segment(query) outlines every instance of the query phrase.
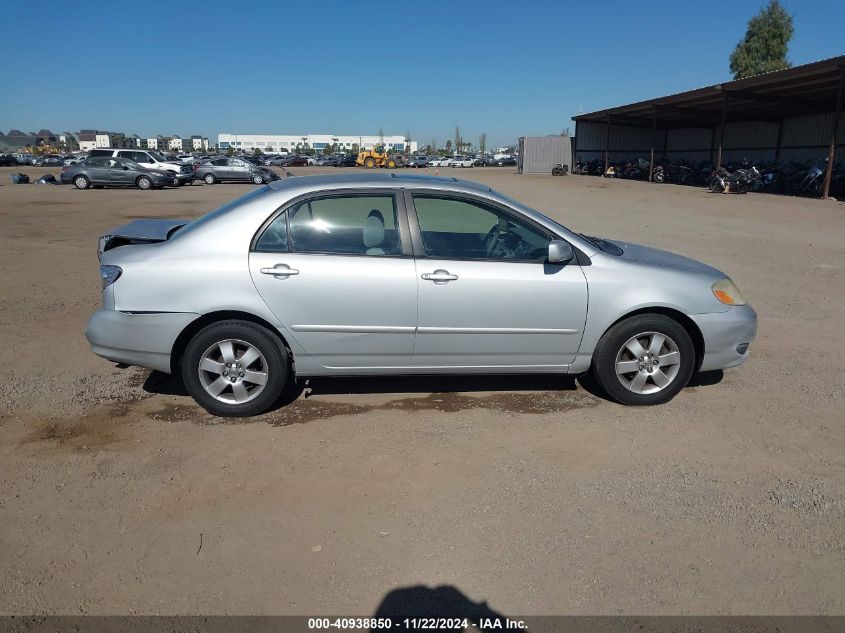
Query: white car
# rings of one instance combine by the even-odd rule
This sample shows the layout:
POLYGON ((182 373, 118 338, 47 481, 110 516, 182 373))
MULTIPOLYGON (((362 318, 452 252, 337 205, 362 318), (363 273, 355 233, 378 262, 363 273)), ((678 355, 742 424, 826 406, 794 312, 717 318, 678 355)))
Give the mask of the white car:
POLYGON ((431 167, 444 167, 449 165, 450 158, 438 157, 434 157, 429 161, 428 166, 431 167))
POLYGON ((63 159, 63 166, 69 166, 77 164, 82 162, 87 159, 87 155, 82 155, 78 156, 75 156, 63 159))
POLYGON ((473 158, 471 157, 457 155, 452 159, 448 163, 450 167, 473 167, 473 158))

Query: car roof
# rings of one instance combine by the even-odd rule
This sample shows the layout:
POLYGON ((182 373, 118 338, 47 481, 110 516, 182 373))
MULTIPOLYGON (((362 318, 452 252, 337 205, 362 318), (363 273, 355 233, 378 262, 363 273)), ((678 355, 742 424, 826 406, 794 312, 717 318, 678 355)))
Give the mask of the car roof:
POLYGON ((388 174, 374 173, 355 173, 289 177, 270 183, 271 188, 281 191, 300 189, 311 191, 351 187, 355 188, 406 187, 424 187, 454 191, 464 191, 468 193, 493 191, 489 186, 466 180, 448 177, 402 174, 393 172, 388 174))

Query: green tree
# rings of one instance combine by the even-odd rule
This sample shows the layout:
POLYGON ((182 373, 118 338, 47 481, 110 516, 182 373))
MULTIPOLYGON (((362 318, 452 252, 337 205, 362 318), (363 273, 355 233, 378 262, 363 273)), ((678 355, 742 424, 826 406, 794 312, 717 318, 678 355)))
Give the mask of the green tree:
POLYGON ((226 155, 229 156, 233 156, 235 152, 233 147, 229 146, 226 151, 226 155))
POLYGON ((787 60, 788 45, 794 33, 792 18, 778 0, 770 0, 769 4, 749 20, 745 36, 737 45, 730 57, 730 68, 735 80, 767 72, 789 68, 792 64, 787 60))
POLYGON ((482 132, 479 137, 479 149, 482 154, 486 153, 486 148, 487 136, 486 132, 482 132))
POLYGON ((449 139, 447 139, 445 147, 446 152, 446 156, 451 154, 452 146, 452 141, 449 139))
POLYGON ((253 148, 253 152, 256 156, 264 154, 263 153, 263 151, 259 148, 255 147, 257 148, 253 148))

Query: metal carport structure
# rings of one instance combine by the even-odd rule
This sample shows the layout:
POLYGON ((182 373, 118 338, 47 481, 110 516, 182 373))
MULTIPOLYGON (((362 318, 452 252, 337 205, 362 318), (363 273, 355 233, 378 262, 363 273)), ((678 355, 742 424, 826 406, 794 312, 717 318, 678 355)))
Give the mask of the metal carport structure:
MULTIPOLYGON (((783 150, 814 150, 825 146, 820 143, 802 142, 802 127, 816 127, 812 134, 804 132, 805 138, 823 136, 826 142, 828 159, 822 197, 827 197, 838 143, 843 138, 842 113, 845 88, 845 55, 825 60, 675 94, 571 117, 576 123, 575 146, 576 159, 579 152, 603 153, 606 172, 610 153, 627 151, 611 145, 611 128, 617 129, 620 146, 640 143, 650 156, 649 181, 654 168, 655 152, 659 136, 662 141, 662 151, 665 156, 672 132, 683 130, 709 130, 709 153, 711 162, 720 168, 726 144, 726 130, 733 124, 747 138, 769 138, 753 149, 769 151, 775 161, 780 160, 783 150), (584 148, 584 139, 596 139, 596 130, 587 127, 601 124, 604 134, 604 148, 584 148), (790 133, 790 143, 784 143, 785 130, 790 133), (768 126, 767 130, 754 129, 761 124, 768 126), (646 140, 650 129, 650 141, 646 140)), ((676 151, 707 151, 700 147, 695 150, 680 150, 676 151)))

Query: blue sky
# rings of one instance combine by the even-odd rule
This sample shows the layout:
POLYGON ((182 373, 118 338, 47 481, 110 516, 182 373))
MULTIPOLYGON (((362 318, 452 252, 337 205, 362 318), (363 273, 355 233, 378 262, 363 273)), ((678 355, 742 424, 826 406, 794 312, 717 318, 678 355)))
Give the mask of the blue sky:
MULTIPOLYGON (((458 124, 467 140, 486 130, 489 145, 510 143, 522 135, 541 135, 572 127, 571 115, 730 79, 728 56, 765 0, 554 2, 509 1, 341 2, 256 2, 205 0, 199 3, 76 2, 4 3, 4 61, 0 68, 0 130, 49 128, 58 131, 97 128, 141 134, 204 134, 215 140, 218 132, 376 134, 405 134, 425 143, 435 136, 442 145, 458 124)), ((794 17, 795 35, 790 48, 790 61, 797 64, 845 53, 845 1, 783 1, 794 17)))

